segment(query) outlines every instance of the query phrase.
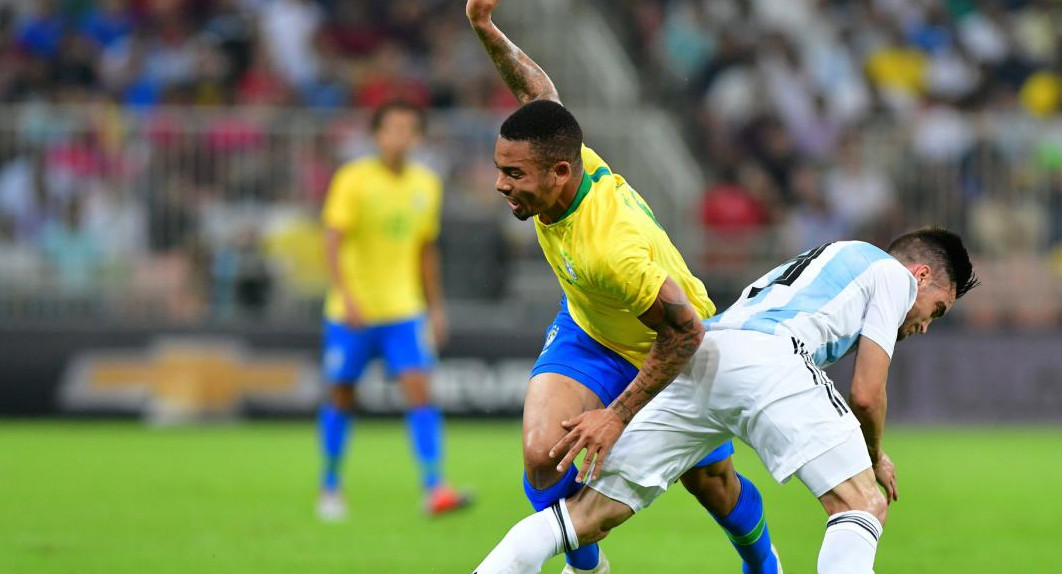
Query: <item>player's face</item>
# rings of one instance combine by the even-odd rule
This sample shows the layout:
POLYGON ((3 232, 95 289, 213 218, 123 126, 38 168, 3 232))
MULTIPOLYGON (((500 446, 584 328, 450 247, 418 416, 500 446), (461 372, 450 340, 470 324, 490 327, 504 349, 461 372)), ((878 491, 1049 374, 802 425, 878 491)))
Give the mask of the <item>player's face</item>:
POLYGON ((535 157, 530 143, 526 141, 513 141, 498 137, 496 144, 494 160, 497 170, 496 189, 504 195, 514 216, 522 221, 549 210, 557 202, 563 187, 551 171, 542 167, 535 157))
POLYGON ((931 323, 948 312, 954 304, 956 299, 954 285, 945 280, 932 280, 925 278, 919 284, 916 300, 899 329, 897 340, 901 340, 912 335, 926 333, 931 323))
POLYGON ((421 132, 420 117, 415 111, 403 109, 394 109, 387 112, 382 119, 379 126, 374 134, 374 140, 381 155, 388 158, 405 158, 411 149, 419 143, 421 132))

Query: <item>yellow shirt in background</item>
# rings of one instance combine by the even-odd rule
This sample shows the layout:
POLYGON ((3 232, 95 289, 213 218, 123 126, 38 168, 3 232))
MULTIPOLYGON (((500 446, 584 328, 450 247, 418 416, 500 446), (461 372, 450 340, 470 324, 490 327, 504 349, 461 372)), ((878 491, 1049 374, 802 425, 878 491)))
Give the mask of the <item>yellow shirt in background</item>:
POLYGON ((560 220, 548 225, 534 218, 539 242, 567 298, 568 309, 574 321, 594 339, 640 367, 657 335, 638 319, 653 303, 665 279, 669 276, 679 284, 703 319, 715 314, 715 306, 708 296, 704 284, 693 275, 644 200, 591 149, 584 145, 582 152, 584 175, 577 195, 568 211, 560 220))
MULTIPOLYGON (((376 157, 350 162, 340 168, 332 180, 323 211, 324 227, 343 231, 344 237, 339 254, 340 271, 364 321, 370 324, 390 323, 408 319, 424 312, 426 306, 421 271, 421 255, 424 244, 435 240, 439 232, 442 185, 437 175, 425 167, 408 163, 401 174, 394 173, 376 157)), ((325 303, 325 319, 341 322, 345 313, 342 294, 332 285, 325 303)))

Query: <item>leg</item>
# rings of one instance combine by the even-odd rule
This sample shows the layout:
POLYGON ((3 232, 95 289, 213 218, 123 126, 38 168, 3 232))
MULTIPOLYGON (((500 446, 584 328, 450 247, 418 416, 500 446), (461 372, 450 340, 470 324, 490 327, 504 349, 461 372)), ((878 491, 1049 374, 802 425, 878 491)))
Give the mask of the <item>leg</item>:
POLYGON ((818 561, 818 572, 823 573, 872 574, 877 545, 887 513, 887 501, 877 486, 861 431, 857 428, 850 430, 840 444, 816 456, 802 466, 796 473, 799 478, 820 501, 829 517, 818 561))
POLYGON ((733 451, 732 445, 727 444, 713 452, 695 467, 684 473, 681 479, 684 486, 713 517, 725 531, 743 561, 743 572, 753 574, 774 574, 780 571, 778 558, 773 549, 765 518, 761 494, 753 483, 735 472, 730 455, 733 451), (712 460, 724 455, 722 460, 712 460))
POLYGON ((322 517, 326 514, 339 517, 346 512, 337 510, 345 505, 338 496, 341 489, 340 480, 340 467, 349 438, 351 412, 356 401, 354 386, 374 352, 374 345, 372 328, 352 329, 336 323, 326 323, 324 330, 323 370, 326 380, 330 385, 327 396, 320 409, 318 424, 321 446, 324 459, 324 468, 322 478, 322 491, 334 499, 332 505, 337 512, 322 512, 322 517))
POLYGON ((820 501, 829 516, 827 527, 818 559, 818 572, 825 574, 857 574, 872 573, 877 546, 887 514, 887 501, 877 486, 873 471, 869 468, 838 485, 820 497, 820 501))
POLYGON ((322 481, 322 485, 325 490, 336 492, 340 490, 339 470, 348 439, 351 414, 356 401, 356 394, 353 385, 334 385, 330 391, 328 400, 322 405, 319 415, 319 426, 323 452, 325 459, 324 475, 322 481))
POLYGON ((539 572, 543 563, 551 557, 566 551, 577 550, 585 545, 595 543, 606 537, 610 530, 627 520, 634 512, 626 505, 588 488, 583 488, 573 499, 563 499, 516 524, 477 568, 474 574, 529 573, 539 572))
MULTIPOLYGON (((576 469, 574 465, 564 474, 555 470, 560 458, 551 458, 548 451, 566 434, 560 422, 586 411, 603 407, 602 401, 593 391, 570 377, 556 373, 546 372, 534 376, 530 381, 524 404, 523 445, 525 476, 524 484, 525 492, 536 511, 542 511, 558 500, 572 496, 579 491, 582 485, 575 482, 576 469)), ((568 562, 575 568, 590 570, 596 567, 600 560, 599 550, 596 545, 591 545, 568 554, 568 562)))
POLYGON ((396 375, 406 401, 407 408, 406 421, 414 455, 421 472, 422 483, 425 493, 425 510, 430 515, 436 515, 467 506, 471 500, 469 495, 460 493, 446 485, 442 477, 443 449, 443 419, 441 410, 430 401, 430 374, 435 362, 434 353, 426 343, 425 330, 427 326, 423 316, 385 327, 381 336, 381 347, 389 370, 396 375))

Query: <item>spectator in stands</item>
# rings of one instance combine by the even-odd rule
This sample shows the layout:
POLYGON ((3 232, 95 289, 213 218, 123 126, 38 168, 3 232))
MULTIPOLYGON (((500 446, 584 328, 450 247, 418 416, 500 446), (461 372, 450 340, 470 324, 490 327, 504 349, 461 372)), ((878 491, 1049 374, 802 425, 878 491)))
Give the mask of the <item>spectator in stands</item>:
POLYGON ((895 191, 889 179, 864 156, 862 145, 856 134, 851 132, 842 137, 838 164, 827 173, 825 187, 825 199, 830 209, 860 237, 873 231, 875 227, 893 221, 896 216, 897 201, 895 191))
POLYGON ((88 295, 97 284, 102 256, 98 238, 88 231, 83 222, 82 201, 77 195, 68 199, 62 211, 62 216, 46 223, 42 231, 40 242, 41 249, 54 274, 55 284, 63 293, 82 295, 88 295))
POLYGON ((793 194, 797 203, 789 213, 783 231, 786 244, 790 251, 801 252, 829 242, 845 239, 853 236, 852 229, 829 205, 824 196, 820 175, 816 168, 809 164, 801 164, 795 168, 792 178, 793 194))

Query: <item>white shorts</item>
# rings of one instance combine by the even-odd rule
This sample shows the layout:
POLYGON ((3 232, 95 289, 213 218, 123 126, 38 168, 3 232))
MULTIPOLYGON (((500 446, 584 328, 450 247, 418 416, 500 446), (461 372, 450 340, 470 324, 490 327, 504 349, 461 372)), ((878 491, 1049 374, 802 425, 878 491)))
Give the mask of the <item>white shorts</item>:
POLYGON ((796 473, 816 497, 871 466, 859 423, 830 380, 792 338, 749 331, 728 330, 707 332, 699 350, 681 375, 635 416, 606 459, 600 478, 587 486, 636 510, 646 507, 707 453, 735 436, 752 446, 777 482, 785 482, 796 473))

